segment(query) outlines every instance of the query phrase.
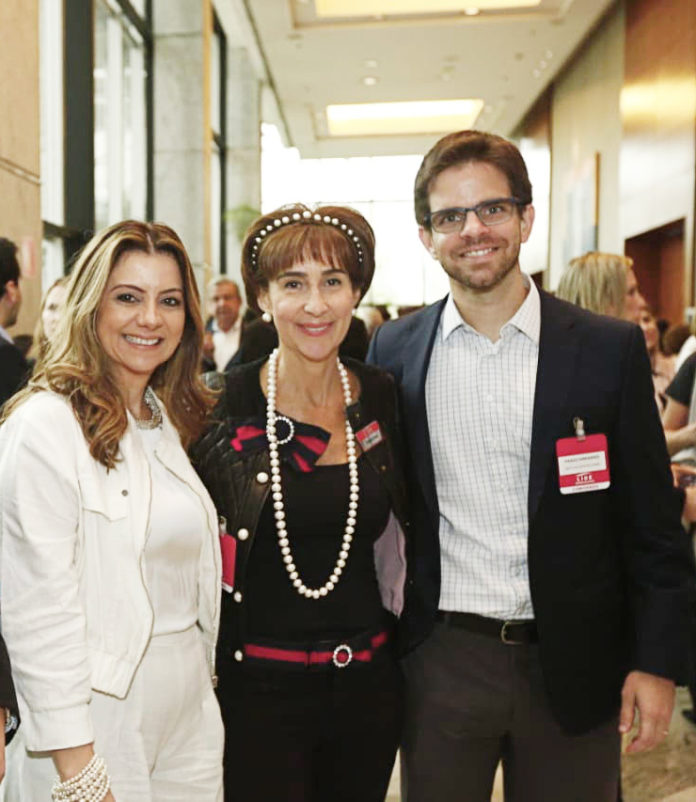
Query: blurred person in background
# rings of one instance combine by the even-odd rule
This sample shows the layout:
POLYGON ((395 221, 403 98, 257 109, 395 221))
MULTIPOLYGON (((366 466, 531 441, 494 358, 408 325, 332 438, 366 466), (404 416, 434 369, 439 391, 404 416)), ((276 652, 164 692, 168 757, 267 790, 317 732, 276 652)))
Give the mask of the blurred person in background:
POLYGON ((589 252, 571 260, 560 279, 556 295, 560 299, 597 313, 619 318, 635 323, 639 322, 641 310, 647 304, 640 293, 632 264, 632 259, 621 255, 599 252, 589 252))
POLYGON ((201 433, 215 400, 198 375, 203 327, 193 269, 177 234, 165 225, 124 220, 96 234, 82 251, 68 282, 62 318, 50 347, 40 356, 28 386, 5 407, 0 432, 0 500, 2 628, 12 662, 23 722, 8 776, 13 802, 79 799, 88 802, 221 802, 223 726, 213 689, 214 652, 218 626, 221 569, 216 511, 182 447, 201 433))
POLYGON ((17 348, 7 330, 16 323, 22 300, 20 285, 20 270, 16 245, 8 239, 0 238, 0 407, 23 385, 30 370, 30 365, 21 350, 17 348))
POLYGON ((32 356, 36 359, 44 357, 49 344, 53 338, 63 314, 63 309, 67 292, 68 276, 63 276, 53 282, 43 297, 36 326, 34 330, 32 356))
POLYGON ((210 327, 212 350, 212 354, 207 354, 212 357, 215 367, 219 371, 223 371, 240 347, 243 328, 243 320, 241 314, 242 300, 238 284, 227 276, 222 275, 214 279, 209 286, 211 292, 210 303, 213 309, 214 317, 210 327))
POLYGON ((648 306, 644 306, 640 311, 639 324, 643 331, 650 360, 656 402, 661 413, 665 408, 667 401, 665 392, 675 373, 675 357, 663 354, 660 348, 660 338, 656 318, 648 306))

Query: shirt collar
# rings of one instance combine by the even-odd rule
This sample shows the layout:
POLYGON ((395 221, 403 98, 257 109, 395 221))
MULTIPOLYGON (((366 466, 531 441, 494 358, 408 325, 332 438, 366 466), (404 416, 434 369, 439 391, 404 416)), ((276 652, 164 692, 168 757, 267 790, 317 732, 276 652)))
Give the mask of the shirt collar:
MULTIPOLYGON (((528 275, 522 272, 522 277, 528 292, 523 302, 512 317, 501 328, 501 338, 508 327, 514 327, 524 334, 537 345, 539 344, 540 328, 540 295, 535 283, 528 275)), ((467 331, 475 333, 475 329, 463 319, 454 302, 451 292, 446 301, 441 320, 442 341, 445 341, 454 330, 460 326, 467 331)))
POLYGON ((11 344, 15 344, 12 338, 6 330, 0 325, 0 339, 4 339, 6 341, 11 344))

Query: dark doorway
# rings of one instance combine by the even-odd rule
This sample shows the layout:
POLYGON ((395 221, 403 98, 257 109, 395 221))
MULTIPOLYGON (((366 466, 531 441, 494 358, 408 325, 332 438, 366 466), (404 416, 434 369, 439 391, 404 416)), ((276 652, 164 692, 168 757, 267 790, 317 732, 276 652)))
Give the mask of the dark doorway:
POLYGON ((641 292, 657 317, 666 319, 673 323, 682 322, 684 318, 685 298, 684 229, 684 218, 625 240, 625 254, 634 260, 634 269, 641 292))

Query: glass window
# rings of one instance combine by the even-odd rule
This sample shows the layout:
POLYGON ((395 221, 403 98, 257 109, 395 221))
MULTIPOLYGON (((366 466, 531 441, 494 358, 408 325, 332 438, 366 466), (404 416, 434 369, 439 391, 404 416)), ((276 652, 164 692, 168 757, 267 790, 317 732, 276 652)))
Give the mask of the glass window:
POLYGON ((146 217, 147 172, 146 78, 144 41, 127 19, 102 0, 97 0, 95 7, 94 98, 95 129, 94 134, 95 164, 95 226, 99 228, 127 217, 142 219, 146 217))

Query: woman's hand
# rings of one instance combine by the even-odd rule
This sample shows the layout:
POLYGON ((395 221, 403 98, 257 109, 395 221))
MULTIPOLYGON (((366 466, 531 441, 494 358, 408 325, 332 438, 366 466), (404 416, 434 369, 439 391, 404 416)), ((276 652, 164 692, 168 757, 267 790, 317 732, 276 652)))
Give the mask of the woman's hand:
MULTIPOLYGON (((55 750, 52 753, 53 760, 62 783, 76 776, 87 765, 94 755, 94 745, 91 743, 84 745, 65 749, 55 750)), ((103 798, 103 802, 116 802, 113 795, 110 790, 103 798)))

